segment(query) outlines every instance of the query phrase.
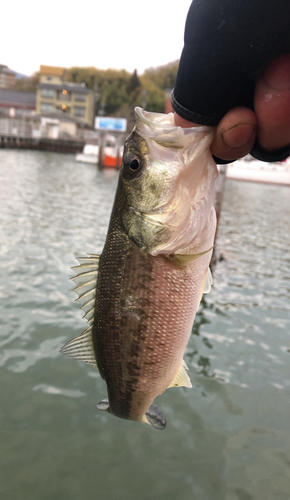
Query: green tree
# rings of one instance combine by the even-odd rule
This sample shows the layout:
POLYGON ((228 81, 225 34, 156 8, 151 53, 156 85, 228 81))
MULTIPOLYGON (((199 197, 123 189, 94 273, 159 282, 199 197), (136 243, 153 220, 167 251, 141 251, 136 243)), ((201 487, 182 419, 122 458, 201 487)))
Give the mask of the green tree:
POLYGON ((34 73, 34 74, 27 78, 22 78, 15 80, 15 84, 14 85, 13 90, 16 90, 28 92, 36 92, 36 89, 39 82, 39 72, 34 73))
POLYGON ((143 75, 139 76, 136 70, 131 74, 125 70, 119 70, 111 69, 103 70, 92 67, 72 67, 66 71, 66 80, 78 83, 84 82, 88 88, 95 90, 97 98, 96 112, 100 112, 100 110, 106 114, 126 117, 133 116, 133 110, 136 105, 145 107, 147 111, 164 112, 165 106, 165 89, 173 87, 175 81, 178 64, 178 60, 167 65, 156 68, 149 68, 143 75))
POLYGON ((142 86, 142 90, 146 92, 142 94, 142 99, 140 95, 138 105, 145 107, 146 111, 160 112, 164 112, 165 106, 165 100, 166 98, 164 90, 158 88, 154 82, 149 78, 145 71, 145 75, 141 75, 140 79, 142 86))
POLYGON ((127 92, 129 96, 132 105, 135 105, 137 102, 140 94, 141 88, 141 83, 137 73, 137 70, 135 69, 130 79, 129 80, 127 87, 127 92))
POLYGON ((145 74, 149 79, 153 81, 158 88, 165 90, 173 88, 175 83, 179 63, 178 59, 165 65, 154 68, 149 68, 145 70, 145 74))

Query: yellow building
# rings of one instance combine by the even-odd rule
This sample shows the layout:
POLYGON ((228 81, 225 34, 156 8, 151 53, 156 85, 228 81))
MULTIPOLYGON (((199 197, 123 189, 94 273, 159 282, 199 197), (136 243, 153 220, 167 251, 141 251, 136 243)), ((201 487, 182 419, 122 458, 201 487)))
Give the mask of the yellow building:
POLYGON ((61 111, 70 115, 87 124, 93 126, 94 122, 94 96, 93 91, 89 90, 84 83, 74 83, 65 81, 65 69, 59 67, 45 66, 40 66, 40 76, 39 83, 36 94, 36 112, 41 113, 57 111, 61 111))

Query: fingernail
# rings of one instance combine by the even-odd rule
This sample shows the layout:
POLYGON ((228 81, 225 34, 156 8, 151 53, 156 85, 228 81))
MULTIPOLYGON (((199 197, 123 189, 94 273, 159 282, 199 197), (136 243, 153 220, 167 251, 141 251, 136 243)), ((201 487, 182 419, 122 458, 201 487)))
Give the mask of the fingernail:
POLYGON ((271 63, 266 70, 264 74, 264 80, 267 85, 272 88, 278 91, 289 90, 290 88, 290 56, 287 54, 281 56, 271 63))
POLYGON ((250 141, 254 139, 256 130, 256 126, 249 124, 240 124, 222 133, 223 139, 227 147, 232 149, 236 149, 247 145, 250 141))

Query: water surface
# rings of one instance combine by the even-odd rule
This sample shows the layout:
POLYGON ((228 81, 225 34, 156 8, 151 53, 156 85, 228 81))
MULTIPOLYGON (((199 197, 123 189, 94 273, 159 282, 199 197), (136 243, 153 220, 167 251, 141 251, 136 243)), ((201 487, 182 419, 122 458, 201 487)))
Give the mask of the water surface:
POLYGON ((74 156, 51 153, 3 150, 0 154, 0 425, 0 498, 4 500, 51 500, 57 498, 72 500, 103 498, 107 500, 290 500, 290 490, 290 191, 288 187, 260 185, 233 181, 227 182, 219 231, 218 248, 223 258, 215 269, 213 290, 202 303, 185 356, 193 385, 192 389, 169 389, 157 401, 167 419, 167 428, 161 433, 141 424, 122 420, 97 410, 95 403, 106 396, 105 385, 94 368, 59 355, 60 346, 86 328, 72 292, 71 267, 77 264, 75 257, 102 251, 117 180, 115 173, 98 172, 94 166, 75 163, 74 156))

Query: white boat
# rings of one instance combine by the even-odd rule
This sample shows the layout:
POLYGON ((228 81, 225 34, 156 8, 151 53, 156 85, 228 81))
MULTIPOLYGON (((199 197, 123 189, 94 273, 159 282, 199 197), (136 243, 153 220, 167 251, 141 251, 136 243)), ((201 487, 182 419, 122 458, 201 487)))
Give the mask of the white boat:
POLYGON ((99 145, 89 144, 85 144, 84 148, 82 153, 78 153, 75 157, 76 161, 87 163, 97 164, 99 160, 99 145))
MULTIPOLYGON (((101 163, 105 167, 112 167, 116 168, 121 166, 122 157, 123 153, 123 146, 118 144, 116 138, 110 134, 106 134, 102 142, 103 142, 102 159, 101 163)), ((86 143, 82 152, 83 153, 79 153, 75 156, 76 161, 87 163, 98 164, 100 159, 99 157, 100 149, 99 144, 92 144, 86 143)))
POLYGON ((239 180, 266 183, 286 185, 290 185, 290 163, 287 162, 267 163, 256 160, 249 161, 242 159, 228 165, 227 166, 227 173, 226 171, 227 178, 239 180))

